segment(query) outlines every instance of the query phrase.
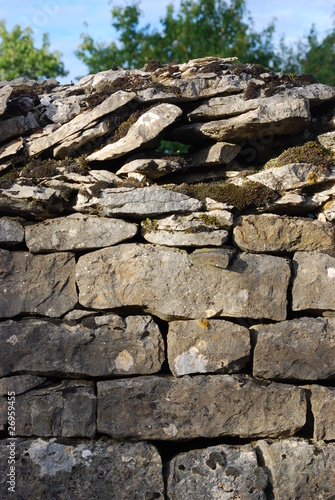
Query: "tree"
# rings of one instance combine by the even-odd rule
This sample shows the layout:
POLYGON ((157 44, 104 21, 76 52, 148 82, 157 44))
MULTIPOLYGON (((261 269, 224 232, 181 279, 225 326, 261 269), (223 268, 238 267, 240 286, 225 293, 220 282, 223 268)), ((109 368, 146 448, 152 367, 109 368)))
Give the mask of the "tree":
POLYGON ((65 76, 69 73, 64 69, 64 65, 60 59, 61 55, 58 51, 50 52, 49 50, 50 44, 48 34, 44 33, 42 47, 38 49, 34 47, 33 34, 32 28, 28 27, 22 30, 20 26, 16 25, 11 32, 7 31, 5 21, 1 19, 0 24, 0 80, 11 80, 21 76, 25 76, 32 79, 37 79, 50 78, 58 76, 65 76))
POLYGON ((335 85, 335 25, 329 34, 319 43, 315 26, 313 25, 307 38, 307 42, 301 51, 302 53, 298 59, 301 66, 301 71, 305 73, 312 73, 320 82, 331 85, 335 85))
POLYGON ((223 57, 238 56, 240 62, 252 62, 261 64, 270 68, 277 69, 281 63, 280 59, 275 53, 273 41, 274 23, 260 33, 255 32, 253 22, 246 10, 245 0, 231 0, 230 4, 223 0, 182 0, 178 11, 175 10, 172 4, 168 5, 165 17, 160 20, 161 27, 159 31, 151 28, 149 24, 140 28, 140 9, 138 3, 122 7, 117 6, 112 9, 112 25, 119 34, 119 43, 101 44, 97 43, 87 34, 82 34, 82 42, 75 54, 87 65, 90 72, 95 72, 109 69, 115 65, 126 67, 140 67, 150 60, 157 59, 162 63, 167 63, 173 60, 182 61, 209 55, 223 57), (243 20, 247 14, 247 23, 243 20))

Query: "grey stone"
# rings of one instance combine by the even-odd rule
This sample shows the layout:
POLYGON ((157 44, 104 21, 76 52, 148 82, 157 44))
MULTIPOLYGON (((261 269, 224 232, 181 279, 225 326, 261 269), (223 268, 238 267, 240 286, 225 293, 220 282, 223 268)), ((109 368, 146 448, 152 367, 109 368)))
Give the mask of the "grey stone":
POLYGON ((26 226, 26 243, 30 251, 35 253, 42 252, 67 251, 73 250, 78 251, 105 247, 117 244, 134 236, 137 232, 137 224, 129 223, 119 219, 100 218, 96 216, 85 216, 81 214, 75 214, 67 217, 62 217, 41 222, 37 224, 26 226))
POLYGON ((215 446, 180 454, 173 458, 169 464, 169 472, 167 486, 167 493, 169 500, 221 499, 230 500, 266 500, 267 497, 265 491, 267 483, 267 477, 265 471, 258 464, 256 453, 252 446, 248 444, 239 446, 225 445, 215 446))
POLYGON ((202 437, 211 438, 223 436, 237 436, 241 438, 272 437, 280 437, 292 435, 302 428, 306 420, 306 402, 305 391, 293 386, 282 384, 265 385, 246 376, 238 375, 209 375, 185 376, 180 378, 153 375, 149 376, 98 382, 98 400, 97 431, 117 439, 180 440, 202 437))
POLYGON ((93 127, 85 130, 81 133, 77 133, 73 135, 68 137, 66 141, 54 148, 54 157, 62 159, 66 157, 75 155, 78 149, 90 142, 106 134, 109 130, 108 121, 104 121, 93 127))
POLYGON ((32 436, 79 437, 93 437, 95 432, 96 397, 94 391, 94 383, 85 381, 73 380, 69 380, 41 389, 34 389, 24 394, 18 395, 15 399, 15 409, 17 417, 15 423, 15 436, 32 436))
POLYGON ((116 142, 108 145, 104 147, 100 150, 90 155, 85 159, 88 161, 95 161, 112 160, 138 149, 149 143, 158 137, 162 131, 176 121, 182 114, 182 110, 175 105, 163 103, 152 108, 143 114, 131 127, 125 137, 120 139, 116 142))
POLYGON ((119 375, 149 374, 159 371, 164 360, 164 342, 156 323, 149 316, 130 316, 124 319, 116 316, 109 318, 107 324, 99 326, 93 318, 88 318, 81 324, 73 326, 64 324, 56 325, 43 320, 29 319, 20 322, 12 321, 5 321, 0 324, 0 336, 3 347, 0 355, 1 363, 0 372, 1 376, 17 373, 24 373, 57 376, 88 377, 119 375))
POLYGON ((320 251, 329 252, 334 250, 335 238, 335 229, 333 224, 304 218, 295 218, 281 216, 270 214, 263 214, 259 215, 249 215, 243 216, 236 220, 236 224, 234 228, 234 240, 237 246, 244 251, 253 252, 275 252, 312 251, 320 251))
POLYGON ((45 114, 47 118, 51 121, 55 123, 63 124, 69 121, 81 112, 80 99, 76 96, 69 96, 65 99, 55 99, 51 102, 42 98, 40 103, 47 106, 45 114))
POLYGON ((47 379, 46 378, 28 374, 26 375, 21 374, 0 379, 0 395, 5 396, 10 392, 13 392, 17 395, 24 393, 43 384, 47 379))
POLYGON ((232 213, 225 211, 215 211, 211 212, 195 212, 189 215, 179 215, 175 214, 169 217, 153 219, 147 219, 141 223, 141 234, 148 242, 162 245, 187 247, 220 246, 226 242, 228 238, 228 231, 223 228, 228 228, 232 223, 232 213))
POLYGON ((36 129, 40 126, 39 125, 33 113, 28 112, 26 116, 21 115, 6 119, 0 122, 0 133, 1 141, 3 141, 23 135, 36 129))
POLYGON ((189 259, 192 264, 201 268, 205 268, 208 266, 213 266, 219 268, 225 269, 229 267, 230 262, 236 251, 236 249, 232 247, 226 247, 222 248, 202 248, 194 250, 190 255, 189 253, 189 259))
POLYGON ((292 307, 294 311, 311 310, 319 311, 326 310, 335 311, 335 303, 334 299, 335 293, 335 258, 323 253, 315 252, 295 252, 293 260, 294 277, 292 295, 293 300, 292 307))
POLYGON ((67 253, 34 256, 25 252, 10 252, 6 250, 0 250, 0 317, 12 317, 22 313, 35 313, 53 317, 61 316, 73 308, 77 302, 77 295, 75 279, 75 260, 73 254, 67 253))
POLYGON ((290 273, 289 262, 279 257, 263 255, 242 254, 236 257, 231 267, 225 270, 210 263, 202 269, 192 263, 187 253, 176 249, 136 243, 124 244, 90 253, 80 257, 77 266, 77 282, 80 293, 80 302, 83 306, 96 309, 107 309, 128 306, 140 306, 146 311, 168 320, 219 316, 261 318, 270 318, 278 321, 286 319, 287 289, 290 273))
POLYGON ((248 361, 250 353, 250 341, 248 329, 246 328, 224 320, 217 320, 199 319, 201 320, 183 321, 174 321, 169 323, 169 328, 167 340, 169 366, 174 376, 178 376, 195 373, 232 373, 241 371, 248 361))
POLYGON ((138 218, 147 217, 174 212, 176 213, 197 211, 202 209, 203 203, 197 199, 191 198, 184 194, 175 192, 158 186, 135 188, 131 187, 109 188, 103 189, 100 193, 98 197, 91 197, 86 191, 78 193, 76 205, 73 207, 77 212, 88 213, 97 210, 102 214, 108 216, 132 216, 138 218))
POLYGON ((313 439, 316 441, 335 441, 335 387, 326 387, 318 385, 311 385, 311 406, 314 422, 314 428, 313 439))
POLYGON ((235 95, 220 97, 215 97, 205 101, 187 115, 191 122, 199 120, 206 120, 206 121, 231 117, 236 116, 249 111, 257 109, 260 104, 265 99, 252 99, 244 100, 242 94, 235 95))
MULTIPOLYGON (((14 155, 20 151, 24 147, 23 144, 23 140, 24 139, 20 138, 19 139, 15 139, 8 144, 5 145, 0 148, 0 160, 4 160, 4 159, 8 160, 8 158, 14 155)), ((1 171, 1 166, 0 169, 1 171)))
POLYGON ((166 159, 149 159, 137 159, 130 161, 126 163, 117 171, 117 175, 121 176, 125 176, 130 173, 139 173, 145 175, 149 179, 154 180, 173 172, 180 170, 181 166, 178 162, 166 159))
POLYGON ((333 222, 335 221, 335 201, 329 201, 324 207, 324 212, 325 216, 328 221, 333 222))
POLYGON ((6 217, 2 217, 0 220, 0 245, 7 246, 14 246, 23 242, 25 233, 23 226, 17 220, 10 218, 6 217))
POLYGON ((326 148, 335 153, 335 131, 331 131, 326 133, 325 133, 318 136, 318 141, 326 148))
POLYGON ((303 380, 307 381, 335 379, 335 318, 309 318, 305 317, 286 321, 270 325, 258 325, 250 328, 256 344, 254 351, 253 366, 253 376, 278 380, 303 380))
POLYGON ((311 500, 315 499, 330 500, 334 498, 335 484, 335 471, 334 467, 335 453, 335 444, 331 443, 324 445, 316 445, 303 440, 292 439, 276 442, 271 442, 261 441, 256 444, 257 453, 262 455, 262 460, 264 460, 272 490, 274 500, 301 499, 307 499, 311 500))
POLYGON ((3 115, 6 110, 7 104, 8 98, 9 100, 11 93, 12 95, 13 88, 9 85, 4 85, 0 90, 0 116, 3 115))
POLYGON ((241 149, 239 145, 222 142, 218 142, 215 144, 202 149, 196 153, 192 155, 191 159, 188 163, 190 167, 205 166, 220 165, 229 163, 237 156, 241 149))
POLYGON ((10 471, 7 461, 10 455, 6 440, 0 442, 0 454, 7 459, 1 460, 0 479, 0 495, 3 499, 11 495, 15 498, 23 498, 30 500, 34 498, 72 500, 76 498, 83 500, 98 500, 107 499, 130 500, 164 499, 164 488, 161 459, 155 447, 150 444, 142 442, 136 443, 118 443, 108 439, 92 440, 67 439, 67 441, 54 439, 25 439, 19 438, 15 443, 16 460, 15 465, 15 493, 8 492, 7 475, 10 471))

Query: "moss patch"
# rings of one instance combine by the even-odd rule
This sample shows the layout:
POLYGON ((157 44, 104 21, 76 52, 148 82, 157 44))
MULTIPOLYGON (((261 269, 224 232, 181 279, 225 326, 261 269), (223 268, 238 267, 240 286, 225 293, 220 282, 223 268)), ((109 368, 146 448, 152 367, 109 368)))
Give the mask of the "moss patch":
POLYGON ((148 232, 154 232, 158 230, 158 225, 157 221, 153 220, 149 218, 146 218, 146 219, 142 221, 141 225, 143 229, 144 229, 148 232))
POLYGON ((290 148, 285 151, 275 159, 271 160, 265 164, 264 168, 279 167, 292 163, 306 163, 315 166, 318 173, 326 173, 329 167, 334 164, 334 155, 319 143, 315 141, 309 141, 303 145, 290 148))

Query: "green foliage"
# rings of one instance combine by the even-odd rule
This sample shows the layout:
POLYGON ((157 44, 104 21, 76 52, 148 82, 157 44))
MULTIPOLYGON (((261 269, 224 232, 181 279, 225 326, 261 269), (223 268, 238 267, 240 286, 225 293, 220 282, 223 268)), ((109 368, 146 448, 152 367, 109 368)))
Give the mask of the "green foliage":
POLYGON ((64 69, 64 66, 60 59, 61 54, 57 51, 51 52, 49 50, 50 44, 48 34, 44 33, 42 47, 38 49, 34 47, 33 34, 32 28, 28 27, 22 30, 19 25, 15 26, 11 32, 7 31, 5 21, 1 19, 0 24, 0 80, 11 80, 21 76, 36 79, 50 78, 58 76, 65 76, 69 73, 64 69))
POLYGON ((307 39, 307 43, 302 50, 303 56, 300 56, 299 61, 301 65, 301 70, 304 72, 312 73, 317 77, 320 82, 331 85, 335 85, 335 24, 332 30, 322 41, 318 41, 317 33, 314 25, 313 25, 307 39))

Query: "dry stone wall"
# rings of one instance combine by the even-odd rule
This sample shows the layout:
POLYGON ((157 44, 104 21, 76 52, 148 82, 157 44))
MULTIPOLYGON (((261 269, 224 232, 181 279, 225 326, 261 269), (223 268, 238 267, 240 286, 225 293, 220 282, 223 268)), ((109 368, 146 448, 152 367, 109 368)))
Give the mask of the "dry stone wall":
POLYGON ((287 75, 226 59, 210 58, 163 66, 153 61, 140 70, 114 69, 83 78, 77 84, 61 86, 54 80, 39 82, 23 79, 0 83, 0 414, 1 498, 118 499, 334 499, 335 486, 335 160, 335 88, 317 83, 311 75, 287 75))

